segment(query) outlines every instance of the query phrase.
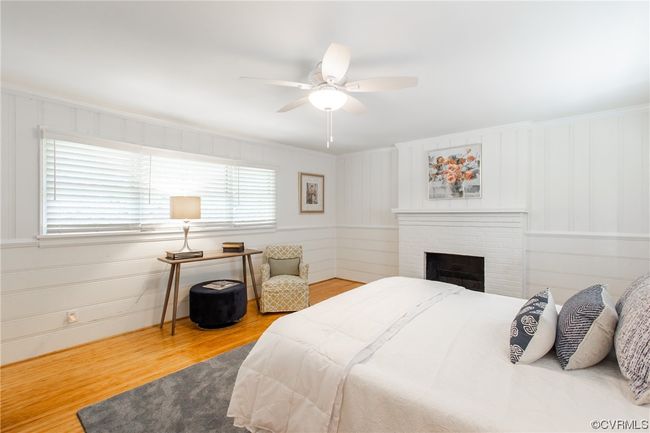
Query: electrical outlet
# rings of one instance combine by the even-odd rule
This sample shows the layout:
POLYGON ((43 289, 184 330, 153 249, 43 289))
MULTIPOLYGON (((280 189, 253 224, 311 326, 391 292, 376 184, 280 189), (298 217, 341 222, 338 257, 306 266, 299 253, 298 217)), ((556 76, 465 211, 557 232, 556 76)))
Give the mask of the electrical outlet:
POLYGON ((70 324, 78 322, 78 319, 76 311, 71 311, 66 313, 66 323, 70 324))

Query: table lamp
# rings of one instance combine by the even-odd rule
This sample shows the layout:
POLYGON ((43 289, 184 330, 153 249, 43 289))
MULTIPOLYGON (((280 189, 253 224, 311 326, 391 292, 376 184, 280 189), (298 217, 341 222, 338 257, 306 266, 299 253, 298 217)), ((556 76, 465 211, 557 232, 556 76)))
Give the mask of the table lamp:
POLYGON ((202 251, 196 251, 191 249, 188 245, 188 235, 190 227, 190 219, 201 219, 201 198, 196 196, 172 196, 170 199, 170 219, 180 219, 184 221, 183 227, 184 235, 184 242, 183 247, 179 250, 172 253, 177 256, 194 257, 198 255, 202 255, 202 251))

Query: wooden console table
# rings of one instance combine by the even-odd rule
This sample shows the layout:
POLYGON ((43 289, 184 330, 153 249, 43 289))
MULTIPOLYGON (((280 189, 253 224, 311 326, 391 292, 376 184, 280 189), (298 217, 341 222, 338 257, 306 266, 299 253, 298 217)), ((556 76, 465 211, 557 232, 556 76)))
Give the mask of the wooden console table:
POLYGON ((210 252, 204 253, 203 257, 184 259, 169 259, 165 257, 159 257, 158 260, 171 265, 162 315, 160 324, 160 328, 163 327, 172 286, 172 281, 174 281, 174 293, 172 323, 172 335, 175 335, 175 331, 177 307, 181 266, 182 264, 212 260, 224 259, 236 257, 242 257, 243 281, 245 287, 247 279, 246 275, 247 261, 257 304, 259 310, 259 299, 251 256, 257 254, 262 254, 261 250, 247 249, 242 252, 236 253, 210 252))

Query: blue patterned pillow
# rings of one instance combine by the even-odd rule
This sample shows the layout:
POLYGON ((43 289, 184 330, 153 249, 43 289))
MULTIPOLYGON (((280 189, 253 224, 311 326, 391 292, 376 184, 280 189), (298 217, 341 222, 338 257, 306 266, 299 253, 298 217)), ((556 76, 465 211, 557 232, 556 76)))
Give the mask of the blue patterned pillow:
POLYGON ((614 303, 608 293, 605 285, 597 284, 579 292, 567 300, 559 314, 556 340, 555 344, 557 356, 563 369, 569 370, 584 368, 595 365, 604 359, 612 349, 614 336, 618 319, 614 303))
POLYGON ((532 296, 518 312, 510 327, 510 360, 513 364, 522 363, 530 363, 539 359, 549 352, 555 340, 557 321, 557 310, 551 293, 548 288, 532 296))

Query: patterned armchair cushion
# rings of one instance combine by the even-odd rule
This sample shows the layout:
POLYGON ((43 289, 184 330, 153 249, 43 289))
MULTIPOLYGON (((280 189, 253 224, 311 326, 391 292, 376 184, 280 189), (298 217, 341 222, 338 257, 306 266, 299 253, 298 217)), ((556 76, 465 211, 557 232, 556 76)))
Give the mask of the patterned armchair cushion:
POLYGON ((261 281, 264 282, 270 279, 270 265, 267 263, 263 263, 261 266, 261 281))
POLYGON ((301 289, 305 287, 306 283, 303 279, 298 276, 290 275, 278 275, 272 277, 268 280, 263 283, 263 289, 270 290, 290 290, 301 289))
POLYGON ((302 261, 302 246, 298 245, 271 245, 266 248, 265 255, 266 259, 270 258, 279 259, 300 258, 302 261))
POLYGON ((260 301, 260 308, 262 312, 296 311, 305 308, 309 306, 309 287, 306 281, 298 276, 285 275, 273 276, 262 284, 262 295, 260 301))
POLYGON ((308 264, 300 263, 299 268, 299 275, 303 280, 308 281, 308 274, 309 266, 308 264))

